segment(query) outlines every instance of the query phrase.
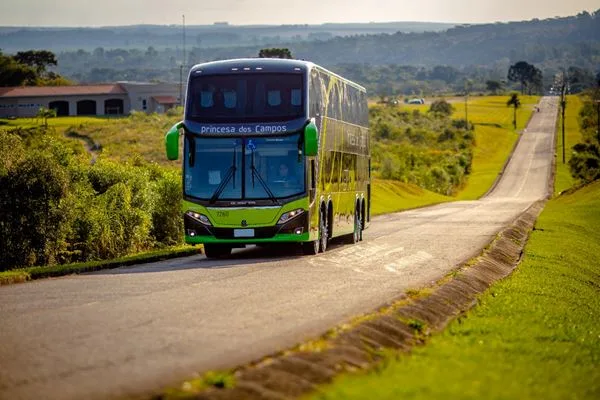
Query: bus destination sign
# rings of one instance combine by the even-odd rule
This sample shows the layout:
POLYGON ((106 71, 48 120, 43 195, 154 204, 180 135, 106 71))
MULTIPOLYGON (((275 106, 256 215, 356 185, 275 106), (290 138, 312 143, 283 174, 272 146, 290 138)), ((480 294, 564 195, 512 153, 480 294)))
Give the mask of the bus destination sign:
POLYGON ((250 134, 261 135, 272 135, 296 132, 302 129, 306 122, 297 120, 283 123, 255 123, 233 124, 209 124, 190 121, 185 121, 185 127, 190 131, 197 134, 211 136, 246 135, 250 134))

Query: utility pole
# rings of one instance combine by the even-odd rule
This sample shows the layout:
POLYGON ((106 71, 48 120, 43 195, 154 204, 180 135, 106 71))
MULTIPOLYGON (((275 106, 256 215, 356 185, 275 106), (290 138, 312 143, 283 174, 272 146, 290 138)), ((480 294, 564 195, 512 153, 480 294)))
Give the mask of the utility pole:
POLYGON ((598 146, 600 146, 600 100, 596 100, 596 112, 598 115, 598 125, 596 125, 596 129, 598 133, 598 146))
POLYGON ((468 119, 468 93, 466 93, 465 96, 465 120, 467 128, 467 130, 469 126, 468 119))
POLYGON ((181 64, 180 67, 180 73, 179 92, 179 103, 182 107, 183 105, 183 64, 181 64))
POLYGON ((469 129, 468 114, 468 96, 469 96, 472 85, 472 83, 469 79, 465 79, 464 85, 465 91, 465 119, 467 131, 469 129))
POLYGON ((562 161, 564 165, 565 163, 565 116, 566 100, 564 94, 563 94, 561 102, 562 112, 562 161))
POLYGON ((180 66, 180 85, 179 83, 180 99, 179 103, 182 107, 184 104, 183 78, 184 70, 186 67, 186 55, 185 42, 186 38, 185 27, 185 15, 182 15, 182 38, 183 58, 182 62, 180 66))
POLYGON ((562 161, 564 165, 566 163, 565 150, 565 120, 566 98, 566 74, 563 69, 562 79, 561 92, 561 97, 562 119, 562 161))

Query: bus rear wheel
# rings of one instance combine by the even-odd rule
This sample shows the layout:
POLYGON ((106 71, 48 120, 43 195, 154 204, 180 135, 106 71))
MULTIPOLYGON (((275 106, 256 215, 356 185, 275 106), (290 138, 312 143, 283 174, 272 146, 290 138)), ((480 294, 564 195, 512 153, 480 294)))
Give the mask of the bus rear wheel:
POLYGON ((231 246, 220 244, 208 243, 204 245, 204 253, 207 258, 219 258, 224 257, 230 255, 232 250, 231 246))
POLYGON ((354 244, 362 240, 362 231, 363 229, 361 216, 360 209, 356 208, 355 212, 354 221, 354 229, 351 238, 351 242, 354 244))

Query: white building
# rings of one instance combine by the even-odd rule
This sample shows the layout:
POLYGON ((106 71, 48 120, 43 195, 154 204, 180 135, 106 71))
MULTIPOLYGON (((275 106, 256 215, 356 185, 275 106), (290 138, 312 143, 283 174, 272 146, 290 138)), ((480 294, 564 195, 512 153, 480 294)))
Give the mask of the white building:
POLYGON ((56 110, 59 116, 93 115, 125 115, 134 110, 149 113, 162 113, 178 104, 179 84, 161 83, 148 83, 120 82, 115 84, 84 85, 70 86, 22 87, 12 87, 0 88, 0 117, 32 117, 36 115, 40 107, 56 110))

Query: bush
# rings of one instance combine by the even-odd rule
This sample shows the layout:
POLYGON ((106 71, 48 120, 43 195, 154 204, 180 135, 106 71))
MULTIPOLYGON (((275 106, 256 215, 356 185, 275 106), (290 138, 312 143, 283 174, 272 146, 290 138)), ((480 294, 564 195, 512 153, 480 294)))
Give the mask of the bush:
POLYGON ((154 191, 156 198, 152 214, 152 227, 151 234, 158 243, 169 245, 180 243, 183 236, 183 224, 181 216, 182 181, 179 173, 170 172, 166 172, 155 182, 154 191))
POLYGON ((453 113, 454 109, 452 105, 446 101, 442 99, 441 100, 437 100, 432 103, 428 111, 430 113, 434 113, 440 115, 446 116, 450 116, 453 113))
POLYGON ((184 110, 182 106, 176 106, 178 107, 174 107, 167 110, 166 115, 169 117, 179 117, 183 118, 184 110))
POLYGON ((415 184, 436 192, 447 195, 455 193, 464 183, 471 170, 472 153, 475 139, 474 132, 466 129, 466 125, 456 124, 448 118, 440 118, 435 114, 410 113, 381 107, 372 107, 370 111, 371 118, 373 171, 376 176, 415 184))
POLYGON ((572 176, 584 182, 589 182, 600 179, 600 153, 599 146, 594 143, 578 143, 573 148, 573 155, 569 161, 569 165, 572 176))
POLYGON ((65 246, 64 242, 68 229, 67 223, 70 216, 70 210, 64 205, 68 194, 68 175, 64 169, 47 154, 36 151, 29 154, 11 165, 6 174, 0 176, 0 246, 3 250, 0 256, 3 267, 9 266, 28 266, 36 264, 55 264, 58 256, 65 246))
POLYGON ((178 172, 170 171, 153 164, 149 164, 138 158, 128 163, 120 163, 101 158, 92 166, 88 157, 76 154, 71 147, 52 135, 26 135, 26 139, 5 131, 0 131, 0 249, 0 268, 4 270, 19 267, 112 258, 148 249, 181 243, 183 230, 180 210, 181 196, 181 177, 178 172))

